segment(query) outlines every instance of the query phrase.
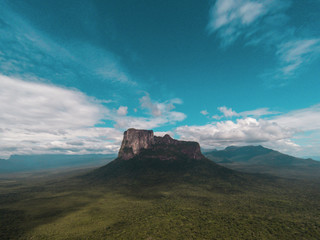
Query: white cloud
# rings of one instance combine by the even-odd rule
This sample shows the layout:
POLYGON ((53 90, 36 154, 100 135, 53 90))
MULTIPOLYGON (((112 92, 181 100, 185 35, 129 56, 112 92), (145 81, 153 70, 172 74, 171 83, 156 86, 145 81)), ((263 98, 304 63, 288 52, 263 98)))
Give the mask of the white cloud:
POLYGON ((240 115, 231 109, 233 108, 228 108, 224 106, 220 107, 217 109, 224 114, 224 117, 228 117, 226 118, 232 117, 240 115))
POLYGON ((128 107, 126 106, 120 106, 117 111, 117 114, 123 116, 127 115, 128 111, 128 107))
POLYGON ((215 115, 213 115, 212 118, 218 120, 222 118, 223 118, 223 116, 215 115))
POLYGON ((179 99, 173 99, 163 102, 159 102, 153 101, 150 97, 148 93, 146 95, 139 99, 141 108, 146 109, 149 116, 147 117, 134 117, 126 116, 122 117, 118 116, 112 119, 116 122, 115 127, 123 129, 132 128, 136 128, 151 129, 156 128, 160 126, 168 124, 173 124, 182 121, 186 118, 185 114, 181 112, 173 111, 175 108, 175 104, 180 104, 183 102, 179 99))
POLYGON ((159 116, 137 117, 127 116, 127 106, 121 106, 115 110, 111 110, 101 104, 102 101, 92 98, 77 90, 68 89, 38 82, 29 82, 18 79, 0 75, 0 157, 7 157, 12 154, 68 153, 70 154, 75 153, 79 154, 90 153, 113 153, 117 152, 122 139, 122 133, 124 129, 131 127, 150 129, 164 125, 182 121, 187 116, 180 112, 172 111, 175 103, 182 103, 176 99, 161 103, 153 102, 149 97, 150 104, 155 105, 159 108, 161 113, 159 116), (114 128, 106 127, 97 127, 95 126, 103 121, 115 122, 114 128))
POLYGON ((291 129, 279 126, 277 123, 270 121, 259 119, 261 120, 257 120, 253 118, 245 118, 243 119, 237 119, 236 122, 230 121, 224 121, 216 123, 204 125, 205 126, 184 126, 176 128, 176 133, 183 139, 187 139, 199 141, 202 147, 206 148, 225 147, 231 145, 246 145, 256 143, 261 143, 280 140, 287 139, 292 136, 293 132, 291 129))
POLYGON ((162 132, 154 132, 154 135, 157 136, 161 136, 162 137, 167 134, 171 136, 172 138, 174 135, 175 134, 171 131, 166 131, 162 132))
POLYGON ((320 104, 319 104, 306 108, 292 111, 288 113, 273 118, 273 121, 278 122, 276 123, 283 126, 287 126, 299 132, 304 131, 310 131, 319 130, 320 132, 320 104))
POLYGON ((86 128, 65 129, 58 131, 52 130, 44 131, 41 129, 32 128, 34 129, 20 128, 14 129, 7 128, 2 131, 3 137, 0 141, 1 145, 0 150, 0 157, 7 157, 13 154, 41 154, 56 153, 77 154, 100 153, 106 154, 115 153, 118 151, 122 138, 122 131, 112 128, 105 128, 90 127, 86 128))
POLYGON ((318 143, 317 136, 320 136, 320 104, 305 109, 295 110, 285 114, 281 114, 276 112, 272 112, 267 109, 259 109, 240 113, 235 121, 222 121, 200 126, 183 126, 176 128, 175 132, 179 135, 181 139, 197 141, 205 148, 223 148, 232 145, 255 145, 260 144, 283 152, 300 156, 320 155, 320 150, 314 147, 314 143, 318 143), (257 117, 265 115, 271 115, 276 114, 278 115, 265 119, 257 119, 247 116, 251 115, 257 117))
POLYGON ((58 130, 68 128, 74 128, 87 126, 91 126, 95 124, 108 113, 108 109, 97 103, 94 98, 91 98, 78 91, 74 90, 66 89, 46 84, 32 82, 28 82, 0 75, 0 109, 1 113, 0 118, 1 128, 22 127, 42 129, 53 129, 58 130))
POLYGON ((203 110, 199 112, 201 113, 201 114, 205 116, 209 114, 210 113, 206 110, 203 110))
POLYGON ((278 112, 273 111, 269 111, 269 109, 267 108, 262 108, 249 111, 246 111, 238 113, 232 110, 232 108, 228 108, 225 106, 224 106, 216 108, 224 114, 222 115, 213 115, 212 118, 218 120, 219 120, 225 117, 227 118, 238 117, 242 116, 243 117, 250 117, 248 116, 255 117, 260 117, 266 115, 271 115, 278 114, 278 112))
POLYGON ((7 157, 11 154, 50 153, 64 152, 67 153, 88 153, 95 151, 98 153, 107 153, 114 152, 119 143, 122 134, 119 130, 108 128, 97 128, 93 126, 108 115, 110 111, 96 100, 76 90, 67 89, 47 84, 35 82, 28 82, 0 75, 0 130, 1 134, 0 143, 0 155, 7 157))

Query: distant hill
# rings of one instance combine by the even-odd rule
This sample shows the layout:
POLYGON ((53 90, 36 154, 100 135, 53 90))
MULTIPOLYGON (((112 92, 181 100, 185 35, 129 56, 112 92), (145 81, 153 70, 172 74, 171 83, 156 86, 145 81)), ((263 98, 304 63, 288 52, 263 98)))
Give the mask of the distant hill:
POLYGON ((7 160, 0 159, 0 173, 9 173, 27 171, 37 171, 51 169, 66 167, 91 166, 100 166, 110 161, 116 157, 112 154, 97 154, 75 155, 51 154, 42 154, 40 155, 13 155, 7 160))
POLYGON ((310 158, 314 160, 320 161, 320 156, 309 156, 305 158, 310 158))
POLYGON ((206 157, 223 166, 236 170, 254 173, 265 173, 283 177, 298 178, 320 178, 320 162, 310 159, 299 158, 284 154, 277 151, 259 146, 249 146, 239 147, 231 146, 221 150, 214 150, 205 154, 206 157))

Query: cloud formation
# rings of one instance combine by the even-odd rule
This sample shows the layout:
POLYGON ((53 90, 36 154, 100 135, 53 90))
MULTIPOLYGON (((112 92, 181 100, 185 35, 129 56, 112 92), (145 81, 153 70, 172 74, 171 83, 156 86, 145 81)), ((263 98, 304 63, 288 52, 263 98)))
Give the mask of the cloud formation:
POLYGON ((221 107, 219 107, 218 110, 223 113, 223 116, 228 118, 236 116, 238 116, 238 113, 237 113, 230 108, 228 109, 227 107, 223 106, 221 107))
POLYGON ((284 80, 294 77, 299 69, 316 59, 320 53, 320 40, 319 36, 307 35, 301 36, 297 35, 295 26, 290 25, 290 18, 287 12, 293 2, 289 0, 272 0, 268 1, 246 0, 218 0, 212 6, 209 13, 210 19, 207 28, 210 34, 217 34, 221 40, 222 46, 227 47, 240 39, 244 42, 244 45, 250 45, 254 46, 258 45, 267 46, 267 49, 272 50, 278 59, 278 66, 273 70, 266 71, 262 76, 265 76, 269 82, 275 82, 277 86, 282 86, 286 84, 284 80), (271 81, 269 78, 280 81, 271 81))
POLYGON ((253 118, 248 117, 243 119, 237 119, 235 122, 231 121, 223 121, 202 126, 183 126, 176 129, 177 134, 183 139, 189 139, 199 141, 203 147, 207 148, 224 147, 232 145, 246 145, 263 143, 271 141, 276 141, 292 137, 293 131, 292 129, 283 127, 274 122, 261 119, 258 120, 253 118))
POLYGON ((287 126, 298 131, 320 131, 320 104, 319 104, 306 108, 292 111, 288 113, 274 117, 273 120, 279 124, 285 126, 287 126))
MULTIPOLYGON (((320 106, 319 104, 308 108, 293 111, 283 114, 276 112, 272 112, 265 108, 245 112, 237 113, 227 108, 222 108, 227 111, 226 117, 231 115, 237 117, 235 121, 226 120, 203 125, 180 126, 175 129, 175 133, 179 135, 181 139, 187 140, 198 141, 202 147, 210 149, 217 148, 223 148, 232 145, 256 145, 261 144, 268 147, 292 154, 297 154, 301 156, 305 156, 313 152, 314 155, 320 154, 320 150, 313 147, 308 147, 308 143, 315 140, 314 138, 304 136, 302 133, 313 131, 311 135, 317 136, 320 135, 320 106), (259 117, 265 115, 273 115, 272 117, 261 119, 259 117), (248 117, 249 115, 257 117, 248 117)), ((222 118, 223 116, 218 117, 222 118)))
POLYGON ((293 40, 280 45, 278 49, 277 54, 281 62, 281 66, 279 70, 280 77, 284 77, 284 76, 288 77, 293 76, 295 72, 301 65, 311 61, 315 59, 320 52, 320 38, 315 38, 312 39, 293 40))
POLYGON ((121 135, 121 131, 110 128, 99 128, 93 127, 102 119, 109 115, 110 111, 99 103, 96 99, 89 97, 82 93, 76 90, 67 89, 47 84, 36 82, 28 82, 0 75, 0 130, 1 134, 0 143, 0 155, 7 157, 12 154, 45 153, 55 153, 59 152, 72 153, 88 153, 93 152, 104 153, 109 153, 114 151, 118 147, 121 135))
POLYGON ((186 117, 185 113, 174 111, 176 104, 180 104, 183 102, 177 98, 162 102, 153 101, 148 93, 139 99, 141 109, 146 111, 147 117, 137 117, 125 116, 121 117, 119 116, 112 118, 116 122, 115 127, 117 128, 126 129, 131 127, 136 128, 151 129, 159 127, 168 124, 173 124, 183 121, 186 117))
POLYGON ((212 118, 218 120, 222 119, 223 118, 242 117, 250 117, 248 116, 255 117, 259 117, 267 115, 274 115, 279 113, 280 112, 271 111, 270 112, 268 108, 262 108, 249 111, 245 111, 238 113, 233 110, 231 109, 233 108, 228 108, 225 106, 224 106, 216 108, 224 115, 213 115, 212 118))
POLYGON ((201 114, 205 116, 209 114, 210 113, 206 110, 203 110, 199 112, 201 113, 201 114))
POLYGON ((117 111, 117 114, 123 116, 127 115, 128 111, 128 107, 126 106, 120 106, 117 111))
POLYGON ((78 91, 63 88, 41 83, 21 81, 21 80, 0 75, 0 109, 1 113, 0 120, 2 128, 19 126, 28 128, 47 129, 54 129, 58 130, 68 128, 74 128, 94 125, 108 113, 108 110, 101 105, 93 98, 91 98, 78 91))
POLYGON ((176 107, 173 105, 182 101, 175 99, 163 102, 164 103, 155 102, 147 95, 141 98, 141 107, 145 109, 146 100, 154 109, 155 105, 159 109, 160 114, 149 114, 145 117, 137 117, 127 116, 128 110, 127 106, 121 106, 117 109, 112 110, 101 104, 102 101, 92 98, 77 90, 64 88, 39 82, 24 81, 20 79, 0 75, 0 157, 7 157, 12 154, 71 153, 83 154, 86 153, 117 153, 122 137, 123 130, 131 127, 149 129, 181 121, 187 117, 182 112, 171 111, 176 107), (95 127, 101 124, 107 120, 110 124, 114 123, 114 127, 95 127))

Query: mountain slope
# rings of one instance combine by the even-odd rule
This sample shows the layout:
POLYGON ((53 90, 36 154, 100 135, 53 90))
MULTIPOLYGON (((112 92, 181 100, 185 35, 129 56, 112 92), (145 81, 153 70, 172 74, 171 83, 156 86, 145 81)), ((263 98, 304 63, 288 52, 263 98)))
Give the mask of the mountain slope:
POLYGON ((272 180, 267 176, 259 176, 252 174, 246 174, 235 171, 219 165, 208 159, 201 153, 199 144, 195 142, 180 141, 173 139, 168 135, 161 137, 153 136, 153 131, 130 129, 124 133, 124 138, 118 156, 118 158, 104 166, 93 171, 83 177, 88 181, 92 183, 97 183, 108 184, 116 186, 127 186, 136 188, 150 186, 148 187, 161 186, 167 187, 173 184, 190 184, 196 186, 203 186, 211 188, 219 188, 223 186, 224 190, 231 191, 261 182, 268 185, 272 180))
POLYGON ((320 162, 309 159, 298 158, 288 155, 260 146, 252 146, 238 147, 232 146, 220 151, 217 150, 206 153, 206 157, 223 166, 236 170, 254 173, 266 173, 282 177, 305 178, 319 178, 320 172, 320 162))

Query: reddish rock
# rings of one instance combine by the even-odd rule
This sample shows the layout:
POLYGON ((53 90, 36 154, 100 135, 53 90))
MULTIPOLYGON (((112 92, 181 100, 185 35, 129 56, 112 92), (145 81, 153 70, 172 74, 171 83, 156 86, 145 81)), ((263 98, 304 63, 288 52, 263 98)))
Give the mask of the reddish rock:
POLYGON ((163 160, 172 160, 184 158, 191 159, 199 160, 205 158, 202 154, 200 149, 200 145, 196 142, 182 141, 176 140, 172 138, 167 134, 163 137, 154 136, 153 131, 151 130, 146 130, 128 129, 124 134, 124 136, 121 147, 119 151, 118 158, 123 160, 127 160, 132 158, 136 156, 142 156, 148 158, 155 158, 163 160))
POLYGON ((122 159, 127 160, 133 157, 134 156, 139 154, 141 149, 146 149, 151 148, 154 143, 154 135, 152 130, 139 130, 131 128, 124 132, 124 135, 120 150, 119 151, 118 157, 122 159))

